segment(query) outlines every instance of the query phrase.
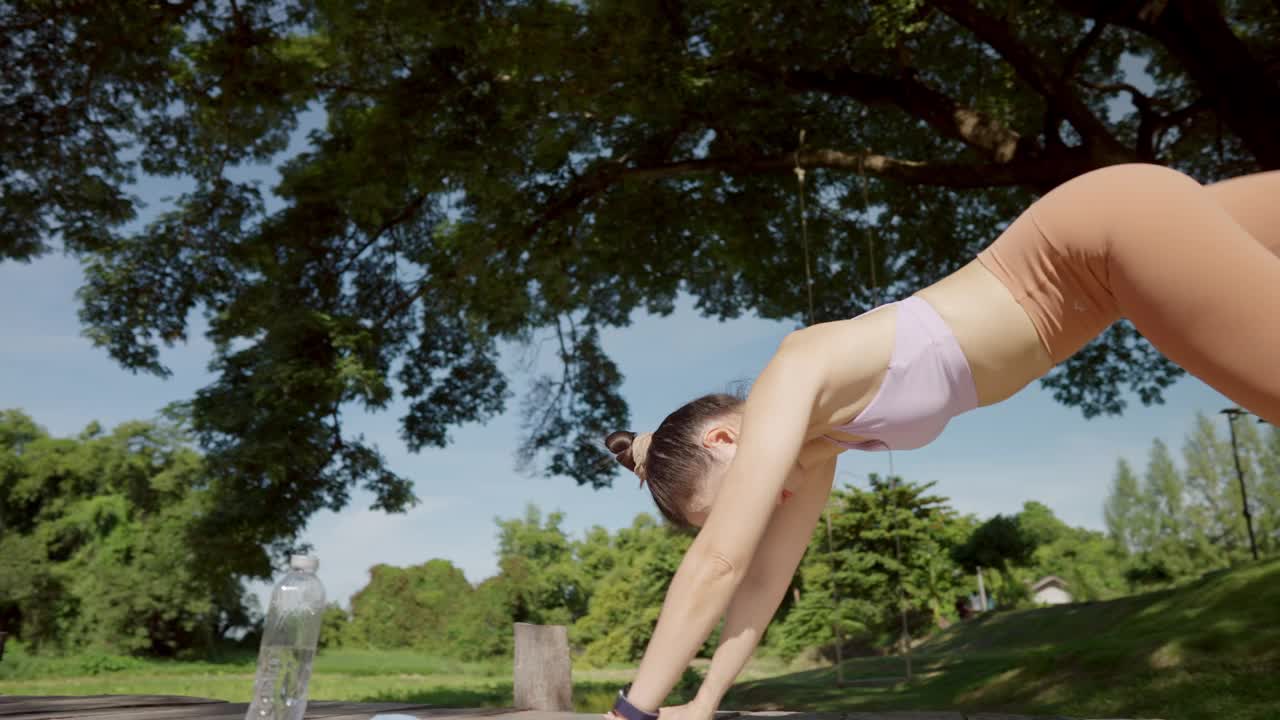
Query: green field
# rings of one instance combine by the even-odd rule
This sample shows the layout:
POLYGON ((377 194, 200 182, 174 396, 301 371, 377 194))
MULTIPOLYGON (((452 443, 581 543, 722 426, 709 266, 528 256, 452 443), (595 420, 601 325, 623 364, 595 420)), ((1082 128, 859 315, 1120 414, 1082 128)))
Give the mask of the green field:
MULTIPOLYGON (((901 682, 901 658, 858 658, 845 662, 846 687, 837 687, 834 667, 795 669, 765 657, 752 662, 723 705, 725 709, 852 710, 931 709, 1059 714, 1087 717, 1228 718, 1232 720, 1262 720, 1280 717, 1280 563, 1278 559, 1212 575, 1180 589, 1103 602, 999 613, 956 625, 914 650, 915 679, 901 682)), ((161 662, 88 655, 60 658, 29 657, 20 645, 11 645, 0 665, 0 693, 45 695, 115 693, 176 694, 247 702, 254 661, 249 654, 216 662, 161 662)), ((455 706, 502 706, 511 702, 511 663, 460 664, 408 652, 326 651, 318 657, 312 681, 312 698, 357 701, 408 701, 455 706)), ((618 686, 630 679, 633 668, 575 669, 575 705, 584 712, 605 710, 618 686)))

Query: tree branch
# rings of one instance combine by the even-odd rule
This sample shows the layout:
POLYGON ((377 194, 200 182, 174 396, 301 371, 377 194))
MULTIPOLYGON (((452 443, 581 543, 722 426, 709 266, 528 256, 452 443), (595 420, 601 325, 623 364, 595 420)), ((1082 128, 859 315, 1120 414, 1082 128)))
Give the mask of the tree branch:
MULTIPOLYGON (((829 68, 821 70, 781 70, 781 78, 786 86, 795 90, 816 91, 855 99, 866 104, 892 104, 922 120, 946 137, 958 140, 980 151, 990 159, 999 162, 1007 162, 1015 158, 1021 138, 1020 134, 991 117, 959 103, 950 97, 930 87, 911 75, 895 78, 885 77, 844 68, 829 68)), ((767 73, 768 69, 757 63, 753 69, 759 73, 767 73)))
POLYGON ((689 160, 653 166, 626 168, 617 173, 621 179, 649 181, 714 172, 724 172, 732 174, 792 173, 798 161, 803 168, 821 168, 861 172, 911 184, 958 188, 971 188, 1037 184, 1064 174, 1045 159, 996 163, 939 163, 905 160, 872 153, 852 153, 831 149, 816 149, 753 158, 717 157, 689 160))
POLYGON ((525 229, 524 240, 530 240, 549 224, 569 213, 618 182, 633 181, 647 182, 719 172, 731 174, 783 174, 793 172, 797 162, 804 168, 820 168, 860 172, 910 184, 957 188, 1028 186, 1045 191, 1077 175, 1100 166, 1090 153, 1082 148, 1064 148, 1060 151, 1040 154, 1032 158, 992 163, 928 162, 899 159, 875 153, 852 153, 831 149, 817 149, 763 156, 723 156, 628 167, 629 155, 598 165, 596 169, 576 179, 561 197, 552 203, 525 229))
MULTIPOLYGON (((1093 25, 1068 56, 1058 77, 1058 83, 1069 84, 1071 79, 1075 75, 1093 47, 1101 37, 1107 26, 1105 20, 1095 19, 1093 25)), ((1066 145, 1061 136, 1061 124, 1064 119, 1060 109, 1054 102, 1047 102, 1042 122, 1042 134, 1044 135, 1046 147, 1055 150, 1060 150, 1066 145)))
POLYGON ((609 187, 624 168, 627 157, 600 164, 594 171, 579 177, 570 183, 566 193, 546 208, 535 222, 525 229, 524 238, 526 242, 536 236, 544 227, 577 208, 589 199, 603 192, 609 187))
POLYGON ((1083 86, 1106 93, 1126 92, 1130 94, 1133 103, 1139 114, 1139 125, 1137 133, 1137 159, 1146 162, 1155 162, 1154 134, 1159 128, 1163 117, 1154 107, 1155 101, 1131 84, 1125 82, 1104 84, 1081 79, 1077 81, 1083 86))
POLYGON ((1074 48, 1068 58, 1059 77, 1059 81, 1065 84, 1078 72, 1080 66, 1087 57, 1089 53, 1100 38, 1109 24, 1103 19, 1095 18, 1089 31, 1074 48))
POLYGON ((967 0, 929 0, 933 4, 998 52, 1024 81, 1051 105, 1056 106, 1086 142, 1103 159, 1128 159, 1132 155, 1108 130, 1104 123, 1097 118, 1064 81, 1019 40, 1005 22, 985 13, 967 0))
MULTIPOLYGON (((1213 107, 1213 99, 1207 96, 1202 96, 1187 106, 1161 116, 1153 131, 1154 135, 1153 144, 1157 153, 1159 153, 1169 130, 1176 127, 1180 129, 1182 124, 1213 107)), ((1185 137, 1185 133, 1180 133, 1179 137, 1170 148, 1175 147, 1185 137)))
POLYGON ((1081 85, 1098 91, 1111 93, 1122 92, 1128 92, 1132 97, 1134 103, 1139 109, 1152 110, 1153 99, 1131 84, 1126 82, 1112 83, 1098 83, 1082 79, 1078 81, 1081 85))
POLYGON ((1188 105, 1163 116, 1161 125, 1163 129, 1179 125, 1184 122, 1205 111, 1211 109, 1213 102, 1209 96, 1203 96, 1188 105))
POLYGON ((1069 12, 1086 17, 1101 18, 1144 34, 1159 43, 1182 67, 1204 94, 1212 96, 1219 118, 1235 133, 1264 169, 1280 168, 1280 135, 1275 132, 1275 117, 1280 114, 1280 87, 1242 38, 1237 35, 1216 0, 1130 0, 1126 2, 1111 0, 1055 0, 1055 4, 1069 12))
POLYGON ((1156 140, 1156 136, 1169 128, 1177 126, 1198 114, 1212 107, 1212 99, 1205 95, 1183 108, 1167 113, 1162 113, 1157 109, 1157 105, 1167 105, 1167 101, 1163 101, 1150 97, 1134 86, 1128 83, 1095 83, 1081 79, 1080 84, 1095 90, 1111 93, 1126 92, 1131 95, 1132 101, 1139 114, 1138 143, 1137 151, 1139 161, 1155 162, 1159 144, 1156 140))
POLYGON ((374 232, 370 233, 366 242, 352 254, 344 259, 342 267, 338 270, 339 274, 345 273, 358 258, 371 247, 390 229, 413 218, 421 208, 430 195, 423 193, 419 193, 403 208, 393 216, 382 223, 374 232))

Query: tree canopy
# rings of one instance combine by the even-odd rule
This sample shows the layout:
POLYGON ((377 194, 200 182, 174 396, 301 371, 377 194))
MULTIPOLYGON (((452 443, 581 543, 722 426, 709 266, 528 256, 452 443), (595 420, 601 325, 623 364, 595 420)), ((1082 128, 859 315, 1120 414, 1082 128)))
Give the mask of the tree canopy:
POLYGON ((957 564, 970 571, 984 566, 1006 572, 1011 565, 1024 565, 1030 562, 1037 545, 1036 541, 1023 527, 1018 517, 998 514, 979 526, 964 544, 955 548, 952 557, 957 564))
POLYGON ((240 575, 264 574, 265 549, 247 540, 208 537, 203 522, 210 511, 210 480, 181 423, 170 417, 158 423, 126 422, 109 433, 94 422, 77 437, 53 438, 20 410, 0 410, 0 627, 21 636, 31 648, 73 648, 172 655, 207 646, 230 631, 251 626, 257 600, 246 593, 240 575))
MULTIPOLYGON (((217 474, 233 532, 266 537, 273 527, 299 527, 316 508, 341 508, 357 486, 371 491, 381 509, 401 510, 413 502, 411 482, 387 468, 377 448, 343 428, 343 411, 408 401, 400 431, 410 449, 448 445, 450 428, 503 413, 514 392, 496 360, 503 345, 551 341, 563 371, 531 379, 522 456, 547 473, 602 488, 615 470, 599 462, 601 433, 628 425, 618 367, 600 346, 600 329, 627 324, 636 312, 668 313, 683 293, 708 317, 804 318, 812 291, 815 320, 842 318, 924 285, 966 262, 1038 194, 1083 171, 1129 160, 1169 164, 1206 181, 1280 164, 1279 7, 1264 0, 885 0, 869 3, 734 3, 723 0, 464 3, 164 0, 79 3, 1 2, 0 258, 22 261, 60 247, 85 262, 81 315, 88 335, 126 369, 164 375, 160 348, 186 339, 196 312, 206 317, 216 379, 189 403, 193 427, 217 474), (121 229, 140 212, 128 184, 138 174, 193 178, 195 186, 138 233, 121 229), (240 168, 263 161, 280 167, 279 209, 268 211, 263 188, 237 178, 240 168), (282 154, 305 109, 323 110, 324 124, 296 156, 282 154), (798 234, 800 192, 807 193, 808 248, 798 234), (1126 57, 1150 76, 1145 84, 1125 74, 1126 57)), ((1058 399, 1089 414, 1122 412, 1126 389, 1150 403, 1181 373, 1122 322, 1043 380, 1058 399)))

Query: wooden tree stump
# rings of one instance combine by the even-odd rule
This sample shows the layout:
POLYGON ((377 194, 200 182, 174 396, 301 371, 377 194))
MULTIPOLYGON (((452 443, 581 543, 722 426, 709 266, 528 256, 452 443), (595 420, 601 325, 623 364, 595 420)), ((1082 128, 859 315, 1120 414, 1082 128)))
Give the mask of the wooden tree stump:
POLYGON ((516 623, 514 627, 514 707, 518 709, 557 712, 573 711, 571 665, 566 626, 550 626, 516 623))

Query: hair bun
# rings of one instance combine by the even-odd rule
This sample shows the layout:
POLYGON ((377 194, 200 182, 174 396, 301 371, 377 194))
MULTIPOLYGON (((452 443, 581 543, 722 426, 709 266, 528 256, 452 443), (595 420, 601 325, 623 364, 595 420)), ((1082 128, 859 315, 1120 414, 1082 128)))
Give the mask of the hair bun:
POLYGON ((617 461, 629 470, 634 472, 636 464, 631 452, 632 443, 637 434, 629 431, 616 431, 605 437, 605 446, 614 454, 617 461))

